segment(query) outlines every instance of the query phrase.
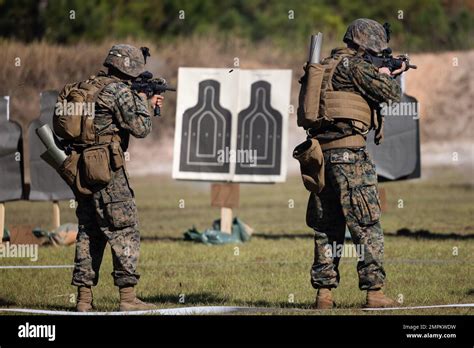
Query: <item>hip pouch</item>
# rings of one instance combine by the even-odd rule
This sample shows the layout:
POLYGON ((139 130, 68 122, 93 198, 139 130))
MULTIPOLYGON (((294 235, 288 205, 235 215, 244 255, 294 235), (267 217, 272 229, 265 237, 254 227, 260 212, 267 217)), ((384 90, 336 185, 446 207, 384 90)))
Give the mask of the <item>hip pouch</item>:
POLYGON ((324 172, 324 159, 321 147, 318 140, 314 138, 307 140, 296 147, 293 152, 293 157, 299 161, 302 179, 305 187, 309 192, 320 193, 324 187, 325 183, 324 172))
POLYGON ((319 115, 321 89, 325 68, 322 64, 309 63, 304 67, 305 73, 299 81, 301 85, 299 95, 299 103, 297 111, 297 124, 299 127, 310 128, 314 125, 319 115))
POLYGON ((87 148, 83 151, 82 156, 82 163, 83 167, 84 179, 87 184, 91 186, 100 185, 106 185, 110 182, 111 178, 110 159, 109 148, 109 144, 105 145, 99 145, 87 148))

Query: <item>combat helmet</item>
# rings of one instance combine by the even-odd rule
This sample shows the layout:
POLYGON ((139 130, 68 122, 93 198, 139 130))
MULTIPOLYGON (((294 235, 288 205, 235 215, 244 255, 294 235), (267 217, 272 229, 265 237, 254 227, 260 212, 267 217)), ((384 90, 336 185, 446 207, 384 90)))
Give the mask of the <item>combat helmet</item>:
POLYGON ((390 32, 388 24, 381 25, 381 24, 374 20, 365 18, 360 18, 353 21, 348 27, 344 36, 343 41, 346 43, 354 43, 364 49, 369 50, 377 54, 388 48, 389 34, 390 32))
POLYGON ((112 46, 103 64, 106 67, 112 67, 117 69, 121 72, 127 75, 132 77, 136 77, 145 71, 146 56, 149 56, 149 52, 148 48, 143 47, 139 49, 131 45, 125 44, 118 44, 113 46, 112 46))

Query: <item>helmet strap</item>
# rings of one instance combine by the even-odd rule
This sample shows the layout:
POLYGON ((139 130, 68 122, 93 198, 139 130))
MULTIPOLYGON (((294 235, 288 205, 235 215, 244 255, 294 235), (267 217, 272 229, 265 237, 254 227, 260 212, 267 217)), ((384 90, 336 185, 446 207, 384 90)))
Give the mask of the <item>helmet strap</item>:
POLYGON ((112 66, 108 66, 108 75, 111 75, 121 80, 130 80, 134 78, 122 72, 116 68, 112 66))
POLYGON ((356 51, 357 51, 356 56, 363 56, 366 52, 366 51, 363 47, 359 46, 356 51))

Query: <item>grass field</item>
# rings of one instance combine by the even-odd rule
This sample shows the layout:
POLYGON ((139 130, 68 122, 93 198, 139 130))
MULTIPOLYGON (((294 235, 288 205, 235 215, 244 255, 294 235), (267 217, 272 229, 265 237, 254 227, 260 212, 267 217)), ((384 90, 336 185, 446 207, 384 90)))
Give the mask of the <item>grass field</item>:
MULTIPOLYGON (((304 220, 307 196, 299 177, 290 177, 286 183, 271 185, 241 185, 241 205, 236 214, 255 229, 254 238, 247 244, 220 246, 205 246, 182 241, 182 233, 193 225, 203 231, 219 214, 218 208, 210 208, 209 184, 177 182, 165 177, 144 177, 132 180, 138 202, 143 240, 139 270, 142 275, 137 291, 143 299, 156 303, 160 308, 203 305, 238 305, 281 308, 271 313, 286 314, 288 308, 308 309, 314 300, 315 293, 309 283, 309 270, 312 261, 313 245, 311 230, 306 227, 304 220), (181 198, 185 204, 185 208, 178 208, 181 198)), ((404 306, 474 303, 474 193, 472 179, 460 171, 443 168, 436 168, 423 173, 425 179, 405 182, 381 183, 387 194, 387 211, 383 214, 382 223, 386 233, 385 259, 388 278, 386 293, 395 298, 403 298, 404 306)), ((70 285, 71 269, 0 269, 0 307, 55 309, 69 310, 74 307, 70 300, 76 289, 70 285)), ((341 286, 334 292, 338 308, 323 314, 374 314, 359 310, 364 301, 364 293, 358 290, 354 257, 341 260, 341 286)), ((15 202, 6 205, 7 226, 26 225, 49 227, 52 206, 47 203, 15 202)), ((110 251, 106 252, 101 272, 101 280, 94 292, 98 310, 115 310, 118 303, 118 293, 113 285, 110 273, 112 269, 110 251)), ((2 265, 60 265, 73 263, 74 248, 42 247, 39 252, 39 260, 35 263, 26 259, 0 258, 2 265)), ((472 309, 456 308, 376 312, 382 314, 474 314, 472 309)), ((67 202, 62 202, 62 218, 64 222, 74 221, 74 211, 67 202)), ((320 314, 310 310, 297 313, 320 314)))

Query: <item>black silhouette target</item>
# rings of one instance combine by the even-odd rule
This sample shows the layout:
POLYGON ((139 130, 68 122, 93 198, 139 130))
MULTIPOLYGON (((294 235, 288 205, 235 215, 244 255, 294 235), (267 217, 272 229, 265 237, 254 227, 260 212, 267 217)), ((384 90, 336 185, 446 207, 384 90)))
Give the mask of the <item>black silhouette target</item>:
POLYGON ((220 96, 220 83, 214 80, 205 80, 199 83, 198 98, 197 104, 184 112, 182 122, 182 137, 180 153, 180 171, 193 172, 228 173, 230 169, 227 161, 218 160, 221 153, 230 148, 231 134, 231 112, 223 107, 219 104, 220 96))
POLYGON ((52 119, 58 94, 58 91, 46 91, 41 93, 40 100, 40 117, 32 122, 29 126, 29 133, 28 133, 30 149, 30 158, 31 186, 29 196, 29 200, 39 201, 62 200, 68 200, 74 198, 73 193, 69 187, 53 168, 48 165, 40 156, 46 149, 42 142, 36 134, 35 130, 43 124, 47 124, 53 129, 52 119))
MULTIPOLYGON (((384 117, 384 141, 378 146, 371 141, 367 141, 367 149, 375 162, 380 181, 402 180, 421 177, 420 132, 418 114, 401 115, 393 116, 388 115, 384 117)), ((415 98, 402 93, 401 102, 414 104, 418 102, 415 98)), ((373 139, 373 134, 369 134, 368 139, 373 139)))
POLYGON ((7 97, 0 97, 0 202, 18 200, 22 199, 22 192, 23 188, 22 179, 22 171, 20 159, 18 156, 21 146, 21 129, 19 125, 8 120, 9 110, 9 103, 7 97))
POLYGON ((283 119, 281 113, 270 105, 271 97, 271 84, 265 81, 257 81, 251 85, 251 96, 250 105, 238 114, 237 152, 245 153, 241 150, 248 151, 252 154, 256 154, 256 161, 248 162, 238 162, 236 165, 236 174, 265 175, 279 175, 281 170, 282 126, 283 119))

